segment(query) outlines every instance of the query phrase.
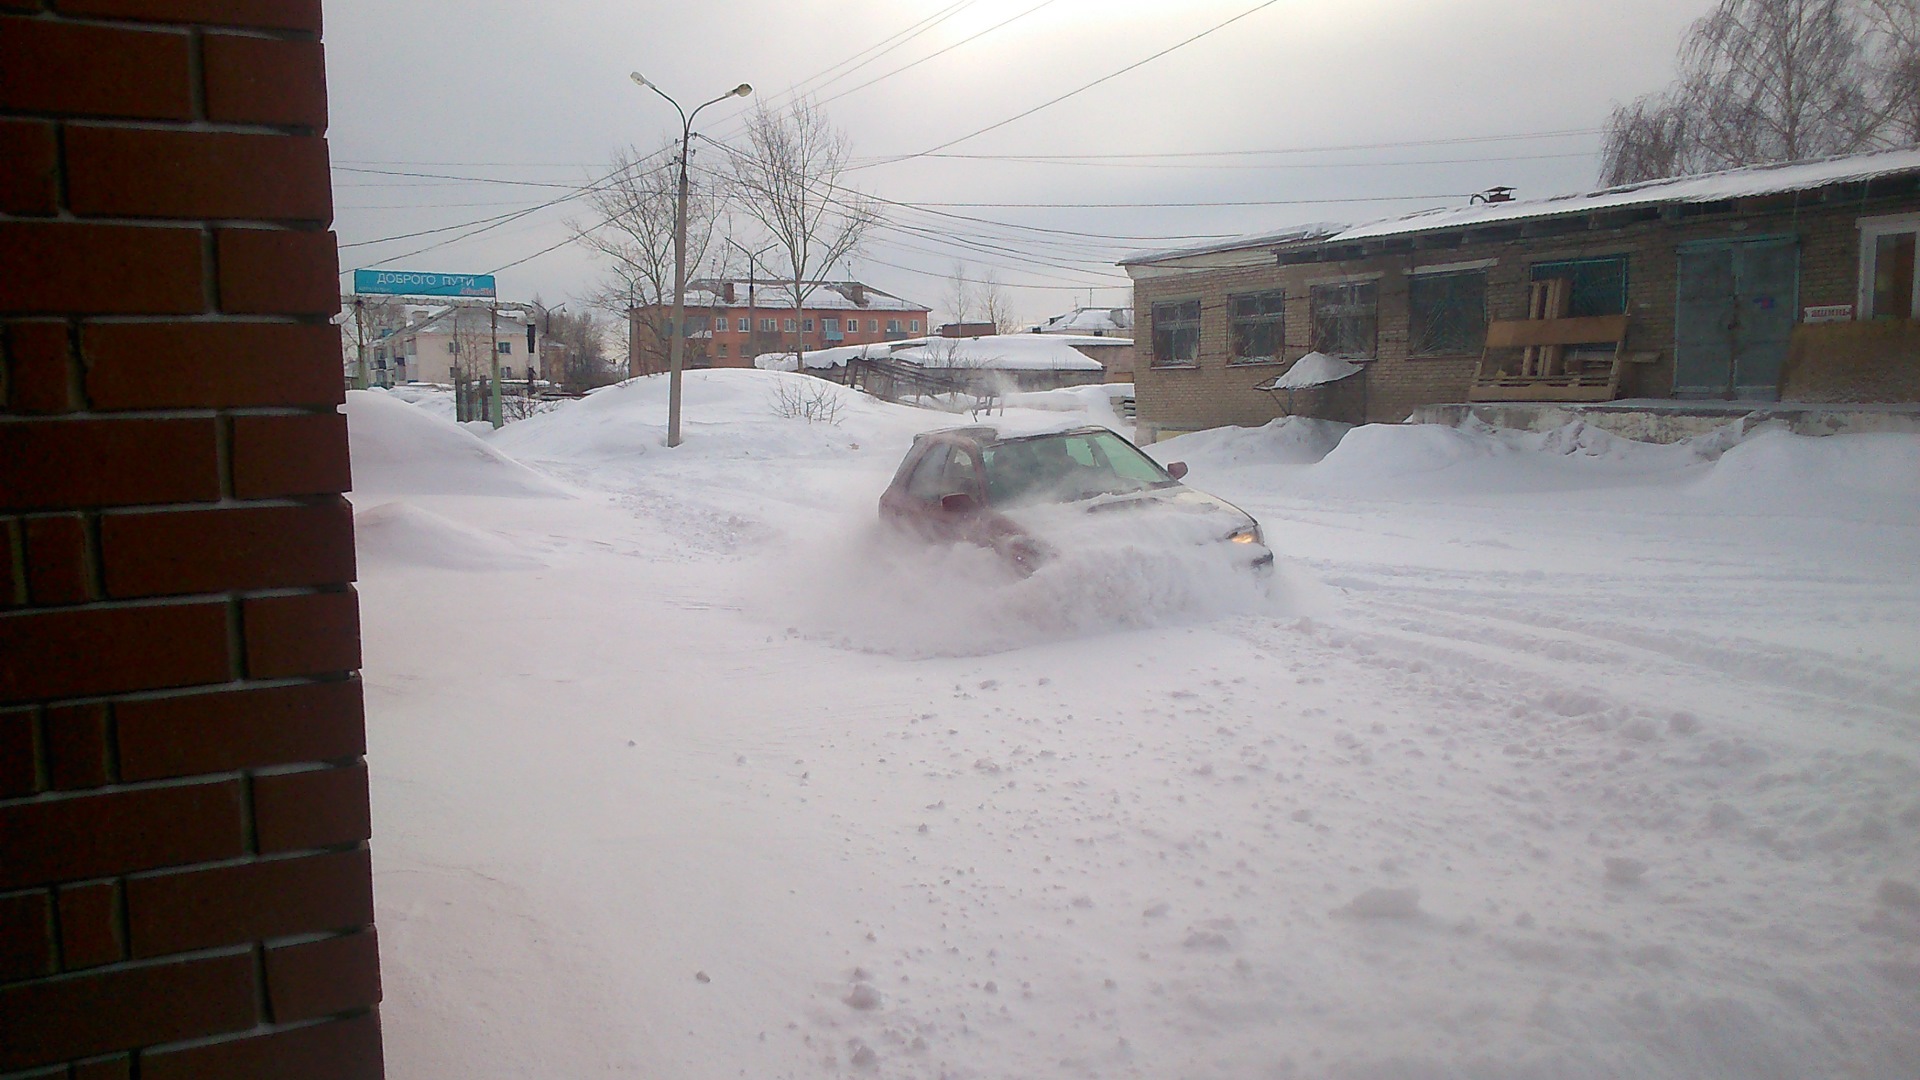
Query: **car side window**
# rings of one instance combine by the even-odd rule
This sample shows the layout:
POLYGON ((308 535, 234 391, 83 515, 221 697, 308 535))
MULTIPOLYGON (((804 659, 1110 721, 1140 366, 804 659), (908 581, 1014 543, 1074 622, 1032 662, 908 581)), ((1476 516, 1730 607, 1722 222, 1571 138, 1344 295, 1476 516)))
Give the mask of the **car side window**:
POLYGON ((906 489, 910 496, 928 502, 938 501, 952 490, 946 486, 949 461, 953 455, 952 447, 944 445, 936 445, 927 451, 916 466, 908 481, 906 489))
POLYGON ((941 494, 965 493, 979 497, 975 494, 976 478, 976 465, 974 455, 965 449, 956 448, 952 452, 946 475, 945 491, 941 494))

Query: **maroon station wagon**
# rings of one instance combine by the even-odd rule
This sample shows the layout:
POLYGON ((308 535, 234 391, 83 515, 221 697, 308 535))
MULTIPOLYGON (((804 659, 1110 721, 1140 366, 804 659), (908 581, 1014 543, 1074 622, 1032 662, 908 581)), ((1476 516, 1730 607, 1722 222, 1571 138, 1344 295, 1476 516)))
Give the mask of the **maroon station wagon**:
POLYGON ((880 519, 936 543, 972 543, 994 549, 1026 575, 1045 562, 1067 538, 1043 527, 1049 521, 1063 525, 1061 509, 1161 511, 1184 527, 1177 532, 1198 542, 1231 544, 1249 569, 1268 571, 1274 562, 1257 522, 1238 507, 1180 483, 1188 468, 1179 461, 1164 468, 1123 437, 1104 427, 1084 427, 1046 434, 1005 437, 992 426, 969 426, 919 434, 879 503, 880 519))

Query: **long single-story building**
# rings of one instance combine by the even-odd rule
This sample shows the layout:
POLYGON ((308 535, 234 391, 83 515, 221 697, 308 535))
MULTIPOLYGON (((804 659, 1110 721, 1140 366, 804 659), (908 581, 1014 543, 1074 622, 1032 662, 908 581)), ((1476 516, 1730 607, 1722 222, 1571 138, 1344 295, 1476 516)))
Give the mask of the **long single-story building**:
POLYGON ((1314 226, 1205 246, 1139 254, 1120 262, 1134 281, 1138 352, 1134 377, 1142 434, 1147 438, 1227 424, 1264 424, 1281 408, 1263 386, 1313 351, 1363 366, 1351 419, 1397 423, 1422 406, 1465 401, 1602 401, 1618 398, 1691 398, 1731 400, 1917 401, 1920 392, 1920 278, 1914 268, 1920 234, 1920 149, 1904 149, 1641 183, 1572 196, 1520 202, 1497 190, 1468 204, 1355 227, 1314 226))

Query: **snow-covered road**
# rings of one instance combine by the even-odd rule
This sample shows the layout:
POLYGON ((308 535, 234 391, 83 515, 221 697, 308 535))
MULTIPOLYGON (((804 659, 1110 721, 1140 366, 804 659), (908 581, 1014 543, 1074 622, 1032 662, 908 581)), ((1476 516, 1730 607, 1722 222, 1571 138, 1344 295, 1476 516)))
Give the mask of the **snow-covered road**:
MULTIPOLYGON (((850 395, 838 427, 773 416, 773 372, 690 373, 686 446, 663 450, 660 382, 624 385, 480 440, 390 395, 356 394, 352 403, 386 1044, 393 1077, 1649 1077, 1912 1077, 1920 1039, 1920 437, 1754 435, 1651 448, 1576 429, 1538 436, 1391 426, 1340 433, 1308 422, 1201 433, 1152 448, 1260 518, 1283 564, 1270 595, 1161 552, 1101 553, 1013 582, 977 553, 903 550, 872 527, 873 504, 913 434, 950 421, 850 395)), ((1007 423, 1112 419, 1096 394, 1042 402, 1084 413, 1009 412, 1007 423)))

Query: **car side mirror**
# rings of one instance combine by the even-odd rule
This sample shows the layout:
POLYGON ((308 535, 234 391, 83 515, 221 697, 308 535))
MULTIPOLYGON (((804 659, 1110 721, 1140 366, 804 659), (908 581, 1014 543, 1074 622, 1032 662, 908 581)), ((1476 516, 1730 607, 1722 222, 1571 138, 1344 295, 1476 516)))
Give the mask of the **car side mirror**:
POLYGON ((959 514, 971 513, 977 509, 977 502, 971 494, 964 492, 956 492, 942 497, 941 504, 943 511, 950 513, 959 514))
POLYGON ((1188 472, 1188 467, 1186 463, 1177 461, 1171 463, 1166 466, 1166 470, 1169 476, 1176 480, 1182 479, 1188 472))

